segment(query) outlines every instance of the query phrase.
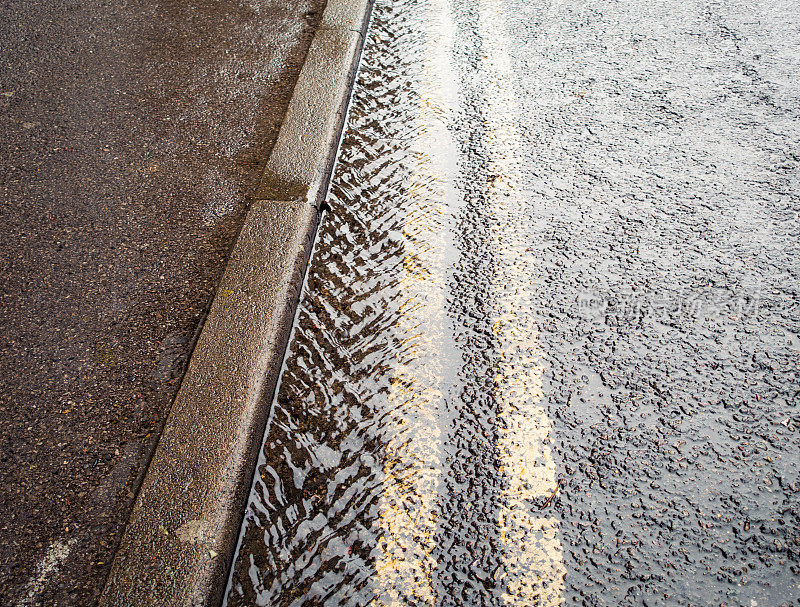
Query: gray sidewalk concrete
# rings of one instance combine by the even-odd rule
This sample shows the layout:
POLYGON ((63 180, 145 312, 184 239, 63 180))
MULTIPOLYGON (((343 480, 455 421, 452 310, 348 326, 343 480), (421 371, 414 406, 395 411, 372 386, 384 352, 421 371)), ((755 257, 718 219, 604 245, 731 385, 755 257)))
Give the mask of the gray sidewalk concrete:
POLYGON ((0 9, 0 102, 2 109, 0 236, 3 263, 0 278, 0 421, 0 604, 92 605, 100 591, 154 445, 178 387, 184 367, 277 133, 324 4, 322 0, 285 3, 272 0, 185 3, 144 1, 137 3, 72 2, 6 3, 0 9))

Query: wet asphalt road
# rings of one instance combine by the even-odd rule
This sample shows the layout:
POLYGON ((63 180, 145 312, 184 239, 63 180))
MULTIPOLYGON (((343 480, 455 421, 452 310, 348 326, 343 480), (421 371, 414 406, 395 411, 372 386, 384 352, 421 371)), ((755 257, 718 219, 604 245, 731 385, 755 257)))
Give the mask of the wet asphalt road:
POLYGON ((178 386, 190 349, 285 113, 294 84, 324 6, 324 0, 126 1, 80 0, 8 1, 0 3, 0 430, 0 605, 90 605, 101 588, 153 446, 178 386))
POLYGON ((514 0, 378 0, 337 168, 282 382, 272 411, 228 594, 228 605, 657 605, 772 606, 800 604, 800 417, 798 413, 800 177, 800 18, 791 2, 641 0, 573 3, 514 0))

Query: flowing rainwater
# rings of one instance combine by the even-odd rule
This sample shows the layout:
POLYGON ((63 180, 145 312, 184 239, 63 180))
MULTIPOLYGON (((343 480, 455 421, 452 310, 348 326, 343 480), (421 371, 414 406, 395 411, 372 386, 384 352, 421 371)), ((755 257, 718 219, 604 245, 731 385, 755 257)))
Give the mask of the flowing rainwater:
MULTIPOLYGON (((227 605, 522 606, 719 604, 719 598, 788 598, 798 584, 779 553, 771 573, 754 573, 752 586, 739 583, 758 545, 716 527, 726 515, 797 521, 797 498, 777 502, 754 494, 749 503, 725 502, 726 484, 737 481, 737 465, 720 457, 744 432, 711 394, 701 398, 697 387, 714 385, 722 396, 739 384, 704 362, 701 345, 708 321, 686 306, 652 311, 652 302, 620 290, 622 264, 635 291, 683 269, 679 262, 653 273, 653 259, 638 253, 655 235, 636 217, 652 212, 639 196, 613 198, 609 191, 648 190, 633 169, 591 169, 659 141, 631 144, 616 130, 615 115, 650 111, 650 96, 624 95, 577 112, 590 81, 550 47, 558 40, 601 70, 615 70, 622 59, 606 62, 601 51, 586 51, 579 30, 602 18, 586 6, 489 0, 377 0, 333 181, 284 371, 270 417, 226 599, 227 605), (592 141, 592 129, 610 131, 607 151, 591 157, 584 141, 592 141), (567 101, 552 91, 577 79, 567 101), (609 293, 636 308, 619 310, 609 293), (602 103, 621 105, 616 114, 602 103)), ((780 457, 793 445, 778 442, 761 448, 772 474, 797 482, 797 463, 780 457)), ((752 428, 770 436, 791 421, 787 398, 752 428)), ((690 230, 671 213, 661 224, 667 239, 685 243, 690 230)), ((725 339, 738 344, 747 330, 744 315, 737 316, 725 339)), ((681 281, 664 279, 660 294, 678 298, 681 281)), ((791 557, 792 535, 777 525, 776 536, 791 557)), ((790 394, 791 381, 781 377, 776 393, 790 394)), ((656 189, 651 198, 671 209, 672 202, 656 189)), ((791 355, 782 345, 772 347, 773 358, 791 355)), ((613 2, 607 11, 622 32, 613 2)), ((738 305, 729 297, 719 307, 738 305)))

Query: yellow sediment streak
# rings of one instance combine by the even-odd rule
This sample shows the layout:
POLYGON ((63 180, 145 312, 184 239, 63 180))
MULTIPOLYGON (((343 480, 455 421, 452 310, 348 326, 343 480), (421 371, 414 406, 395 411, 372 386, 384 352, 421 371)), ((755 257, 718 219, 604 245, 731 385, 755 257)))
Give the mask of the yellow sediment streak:
POLYGON ((447 125, 448 114, 455 106, 447 86, 453 82, 447 72, 449 50, 452 46, 452 34, 441 18, 447 15, 443 1, 431 1, 429 19, 423 19, 425 47, 418 85, 421 99, 415 115, 408 118, 418 122, 417 135, 408 158, 414 159, 413 174, 402 199, 406 221, 403 229, 405 250, 401 288, 403 300, 401 317, 396 329, 404 342, 388 398, 387 424, 395 426, 386 433, 392 435, 385 446, 384 480, 379 505, 380 530, 373 604, 390 607, 401 605, 434 605, 434 597, 436 508, 442 469, 439 411, 443 404, 442 382, 443 376, 441 349, 450 332, 444 330, 447 321, 446 310, 447 266, 445 252, 450 236, 445 217, 456 194, 450 179, 452 171, 445 165, 457 156, 447 125))
POLYGON ((503 13, 499 0, 478 0, 478 28, 482 43, 485 106, 488 134, 485 145, 489 153, 490 174, 496 176, 488 191, 490 209, 496 222, 494 252, 497 257, 497 275, 493 283, 499 313, 493 326, 501 359, 496 376, 496 395, 499 405, 498 449, 506 484, 501 496, 498 522, 503 550, 502 558, 505 574, 503 599, 506 605, 548 607, 564 604, 563 591, 565 570, 557 517, 542 516, 535 508, 557 490, 556 471, 549 444, 552 425, 543 407, 542 362, 544 357, 538 342, 538 332, 531 314, 531 278, 536 260, 525 251, 526 243, 519 233, 524 231, 524 201, 516 185, 519 171, 515 163, 521 147, 515 124, 518 109, 512 86, 514 75, 504 39, 503 13))

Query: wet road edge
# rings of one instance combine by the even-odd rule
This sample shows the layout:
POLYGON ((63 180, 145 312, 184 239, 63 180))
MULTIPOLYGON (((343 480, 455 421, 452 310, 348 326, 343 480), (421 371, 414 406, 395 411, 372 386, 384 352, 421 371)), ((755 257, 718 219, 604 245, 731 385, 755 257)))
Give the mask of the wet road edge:
POLYGON ((233 250, 138 496, 100 600, 100 605, 217 605, 221 603, 270 406, 281 367, 319 219, 319 209, 326 196, 367 27, 373 0, 329 0, 301 71, 283 123, 257 191, 233 250))

